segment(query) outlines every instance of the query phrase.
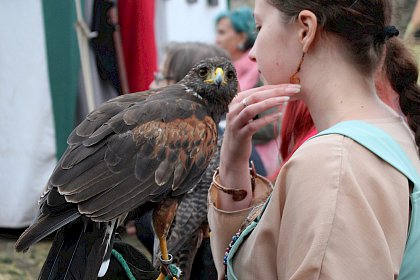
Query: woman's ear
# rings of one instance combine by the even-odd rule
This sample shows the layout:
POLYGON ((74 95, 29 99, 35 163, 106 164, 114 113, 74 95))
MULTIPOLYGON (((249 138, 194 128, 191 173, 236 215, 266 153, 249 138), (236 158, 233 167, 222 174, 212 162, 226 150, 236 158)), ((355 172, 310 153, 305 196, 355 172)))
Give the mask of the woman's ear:
POLYGON ((318 24, 316 15, 312 12, 308 10, 304 10, 299 13, 299 14, 297 18, 297 22, 299 26, 299 41, 302 43, 303 47, 303 52, 306 53, 309 49, 313 43, 315 39, 318 27, 318 24))
POLYGON ((245 32, 242 32, 238 33, 239 42, 243 44, 245 44, 247 37, 247 36, 245 32))

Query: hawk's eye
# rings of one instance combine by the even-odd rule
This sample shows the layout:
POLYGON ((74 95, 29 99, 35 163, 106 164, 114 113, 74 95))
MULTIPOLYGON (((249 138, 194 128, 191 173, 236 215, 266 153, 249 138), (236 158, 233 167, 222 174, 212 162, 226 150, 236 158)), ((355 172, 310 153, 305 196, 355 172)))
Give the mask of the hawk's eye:
POLYGON ((233 71, 229 71, 226 76, 228 80, 232 80, 234 77, 234 72, 233 71))
POLYGON ((206 77, 208 73, 208 68, 204 67, 200 69, 199 72, 199 76, 202 77, 206 77))

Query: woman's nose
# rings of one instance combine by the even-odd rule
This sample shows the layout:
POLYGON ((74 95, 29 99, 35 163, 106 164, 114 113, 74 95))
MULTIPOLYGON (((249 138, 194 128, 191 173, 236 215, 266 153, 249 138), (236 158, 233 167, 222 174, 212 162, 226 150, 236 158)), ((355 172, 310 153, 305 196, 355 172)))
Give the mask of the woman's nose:
POLYGON ((255 43, 249 52, 248 55, 248 56, 250 60, 256 62, 255 51, 255 43))

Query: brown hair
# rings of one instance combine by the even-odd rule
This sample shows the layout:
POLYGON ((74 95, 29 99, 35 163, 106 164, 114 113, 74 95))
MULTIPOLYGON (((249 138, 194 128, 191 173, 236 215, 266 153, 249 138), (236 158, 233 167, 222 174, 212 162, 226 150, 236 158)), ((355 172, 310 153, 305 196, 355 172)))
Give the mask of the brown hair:
POLYGON ((279 10, 290 19, 296 18, 302 10, 312 11, 317 17, 320 28, 342 39, 347 47, 352 60, 365 75, 372 75, 380 63, 386 49, 384 65, 386 73, 392 87, 399 95, 401 110, 407 117, 408 124, 415 134, 417 147, 420 143, 420 89, 417 83, 418 75, 418 69, 414 59, 409 52, 398 38, 392 38, 388 40, 385 30, 391 22, 392 8, 390 0, 291 0, 268 0, 270 4, 279 10))
POLYGON ((190 70, 196 63, 203 59, 216 56, 222 57, 229 58, 228 54, 220 48, 214 45, 198 42, 185 42, 181 43, 173 42, 166 47, 165 72, 164 74, 172 79, 175 83, 180 81, 190 70))

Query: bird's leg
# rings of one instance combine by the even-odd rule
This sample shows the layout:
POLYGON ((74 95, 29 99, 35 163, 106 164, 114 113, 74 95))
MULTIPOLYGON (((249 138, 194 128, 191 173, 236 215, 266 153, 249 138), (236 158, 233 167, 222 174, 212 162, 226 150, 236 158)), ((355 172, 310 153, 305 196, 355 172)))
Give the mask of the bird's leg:
POLYGON ((171 277, 175 280, 178 278, 174 277, 168 268, 172 258, 168 252, 166 239, 173 220, 175 216, 178 205, 178 198, 167 198, 162 201, 154 211, 153 214, 153 222, 155 233, 159 240, 161 252, 162 254, 161 259, 163 266, 161 269, 161 272, 157 280, 165 280, 165 274, 171 277))
POLYGON ((162 256, 163 260, 169 260, 169 256, 167 248, 166 236, 162 238, 160 237, 159 236, 159 240, 161 251, 162 256))

